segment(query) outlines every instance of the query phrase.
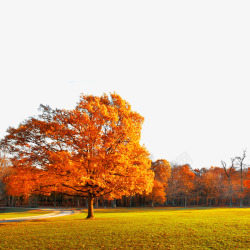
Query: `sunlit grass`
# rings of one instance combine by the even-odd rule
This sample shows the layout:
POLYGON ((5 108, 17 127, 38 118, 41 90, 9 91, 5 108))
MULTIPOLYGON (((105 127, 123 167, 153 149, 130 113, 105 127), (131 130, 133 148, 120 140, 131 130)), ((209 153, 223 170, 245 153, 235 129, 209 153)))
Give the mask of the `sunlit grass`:
POLYGON ((37 209, 31 209, 33 210, 22 208, 9 208, 7 209, 0 209, 0 220, 14 218, 24 217, 35 216, 43 215, 49 213, 51 213, 51 211, 45 211, 37 209))
POLYGON ((220 208, 216 209, 115 209, 100 209, 95 211, 96 220, 85 220, 86 213, 37 221, 5 224, 0 224, 0 248, 5 249, 80 249, 84 248, 89 249, 183 249, 249 249, 250 243, 249 235, 250 221, 250 208, 220 208))

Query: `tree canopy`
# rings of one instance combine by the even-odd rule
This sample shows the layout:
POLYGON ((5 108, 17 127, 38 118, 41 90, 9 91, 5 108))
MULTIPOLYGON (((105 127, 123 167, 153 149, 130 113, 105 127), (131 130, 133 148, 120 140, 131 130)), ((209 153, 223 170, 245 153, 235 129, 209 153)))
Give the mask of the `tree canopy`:
POLYGON ((39 117, 32 117, 21 123, 18 128, 9 128, 5 137, 0 143, 0 147, 12 155, 12 164, 27 188, 23 188, 24 192, 37 192, 47 194, 54 191, 73 196, 88 197, 88 218, 93 218, 93 198, 107 195, 118 198, 124 195, 142 194, 144 192, 148 193, 152 190, 154 177, 148 151, 140 142, 142 125, 144 120, 142 116, 136 112, 132 111, 129 103, 121 98, 118 94, 113 93, 109 95, 104 94, 100 97, 89 95, 81 95, 80 99, 75 108, 71 110, 53 109, 49 106, 41 105, 39 117))

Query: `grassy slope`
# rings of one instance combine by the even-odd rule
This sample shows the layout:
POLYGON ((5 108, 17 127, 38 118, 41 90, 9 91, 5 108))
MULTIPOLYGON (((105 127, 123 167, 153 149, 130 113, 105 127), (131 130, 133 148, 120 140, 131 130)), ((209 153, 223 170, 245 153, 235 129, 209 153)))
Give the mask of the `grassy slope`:
POLYGON ((7 209, 0 209, 0 220, 14 218, 24 217, 35 216, 43 215, 49 213, 51 213, 51 211, 43 211, 38 209, 36 210, 32 210, 21 208, 9 208, 7 209))
POLYGON ((6 224, 0 224, 0 248, 5 249, 28 249, 32 248, 41 249, 79 249, 83 248, 90 249, 126 249, 130 248, 137 249, 223 249, 249 249, 250 243, 249 235, 250 221, 250 208, 239 209, 235 208, 230 209, 217 208, 219 209, 186 209, 182 210, 138 209, 114 209, 98 210, 95 214, 97 219, 93 220, 85 220, 86 214, 78 214, 39 221, 26 222, 6 224))

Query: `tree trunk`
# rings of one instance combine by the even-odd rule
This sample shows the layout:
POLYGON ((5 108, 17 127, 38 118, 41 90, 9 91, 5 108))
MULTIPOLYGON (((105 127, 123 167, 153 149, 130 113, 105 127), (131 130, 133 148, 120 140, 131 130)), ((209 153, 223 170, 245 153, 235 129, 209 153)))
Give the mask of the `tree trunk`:
POLYGON ((31 196, 29 194, 28 201, 29 207, 31 207, 31 196))
POLYGON ((240 200, 240 208, 244 207, 243 206, 243 176, 242 171, 243 173, 242 169, 242 165, 241 168, 241 185, 240 200))
POLYGON ((54 206, 56 206, 56 195, 55 193, 54 202, 54 206))
POLYGON ((88 199, 88 216, 85 218, 89 219, 93 219, 94 218, 93 211, 93 203, 94 199, 93 196, 89 196, 88 199))
POLYGON ((20 196, 17 196, 19 197, 15 200, 14 205, 15 207, 20 198, 20 196))
POLYGON ((11 206, 14 207, 14 196, 11 196, 12 200, 11 198, 11 206))
POLYGON ((112 202, 112 207, 115 208, 116 208, 116 199, 114 198, 112 202))
POLYGON ((174 196, 172 196, 172 205, 175 206, 175 203, 174 196))
POLYGON ((232 207, 232 189, 231 180, 229 177, 229 186, 230 200, 230 207, 232 207))
POLYGON ((99 206, 99 201, 97 197, 95 203, 95 208, 98 208, 99 206))
POLYGON ((244 198, 240 197, 240 208, 244 207, 243 206, 243 199, 244 198))

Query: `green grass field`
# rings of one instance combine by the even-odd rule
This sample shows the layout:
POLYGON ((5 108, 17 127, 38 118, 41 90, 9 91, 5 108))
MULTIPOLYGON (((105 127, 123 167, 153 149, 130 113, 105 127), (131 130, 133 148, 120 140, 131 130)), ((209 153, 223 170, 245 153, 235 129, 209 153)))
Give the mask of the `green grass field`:
POLYGON ((70 216, 60 217, 36 221, 13 223, 0 223, 0 249, 250 249, 250 208, 225 208, 203 209, 127 209, 100 209, 95 211, 96 220, 85 220, 86 213, 75 214, 70 216))
POLYGON ((49 213, 51 213, 51 211, 45 211, 37 209, 33 209, 17 208, 10 208, 4 209, 0 208, 0 220, 7 219, 23 217, 36 216, 43 215, 49 213))

